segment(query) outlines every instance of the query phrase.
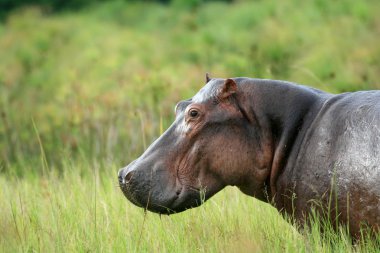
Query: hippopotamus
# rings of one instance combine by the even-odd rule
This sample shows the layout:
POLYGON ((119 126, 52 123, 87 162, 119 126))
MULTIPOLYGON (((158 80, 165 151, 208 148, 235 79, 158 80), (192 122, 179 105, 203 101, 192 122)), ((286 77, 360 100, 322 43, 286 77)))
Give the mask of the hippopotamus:
POLYGON ((118 176, 120 187, 127 199, 136 205, 150 211, 161 214, 174 214, 199 206, 226 186, 236 186, 245 194, 271 204, 283 214, 287 214, 301 224, 305 224, 312 213, 331 218, 332 223, 346 226, 353 237, 359 235, 364 226, 377 234, 380 227, 380 91, 376 90, 332 94, 313 88, 285 81, 239 77, 226 79, 216 78, 211 79, 207 75, 205 86, 191 98, 179 102, 175 107, 175 119, 171 126, 156 140, 147 149, 141 156, 119 171, 118 176))

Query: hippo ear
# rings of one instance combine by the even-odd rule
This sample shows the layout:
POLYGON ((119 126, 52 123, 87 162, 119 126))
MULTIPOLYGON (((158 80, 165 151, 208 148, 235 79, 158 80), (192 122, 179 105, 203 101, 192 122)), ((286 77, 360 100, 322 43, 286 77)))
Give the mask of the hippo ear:
POLYGON ((231 79, 226 79, 225 83, 223 85, 219 95, 219 98, 223 100, 227 98, 233 94, 237 92, 237 85, 235 81, 231 79))
POLYGON ((206 84, 212 79, 209 77, 209 73, 206 73, 206 84))

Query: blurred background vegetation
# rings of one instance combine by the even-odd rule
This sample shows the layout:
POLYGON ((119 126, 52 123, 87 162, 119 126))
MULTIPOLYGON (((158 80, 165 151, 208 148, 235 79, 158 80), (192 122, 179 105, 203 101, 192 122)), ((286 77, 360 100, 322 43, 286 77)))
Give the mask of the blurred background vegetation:
POLYGON ((204 73, 209 72, 215 77, 249 76, 259 78, 284 79, 316 87, 331 92, 343 92, 364 89, 380 89, 380 0, 359 1, 355 0, 330 1, 326 0, 305 1, 289 0, 226 1, 178 0, 155 1, 37 0, 0 0, 0 162, 0 171, 21 175, 28 171, 41 174, 44 169, 62 169, 64 161, 83 159, 89 161, 102 161, 102 168, 107 168, 107 164, 112 163, 122 166, 132 160, 169 125, 173 118, 173 107, 178 100, 191 97, 204 83, 204 73))

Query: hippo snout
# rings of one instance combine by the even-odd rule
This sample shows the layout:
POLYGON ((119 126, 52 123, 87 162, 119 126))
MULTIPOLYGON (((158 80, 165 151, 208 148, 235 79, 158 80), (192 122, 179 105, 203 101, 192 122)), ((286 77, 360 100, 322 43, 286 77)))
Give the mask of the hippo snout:
POLYGON ((143 166, 139 163, 132 163, 126 167, 119 170, 118 175, 118 180, 120 188, 127 199, 137 206, 142 207, 151 211, 162 214, 171 214, 177 212, 176 208, 179 201, 182 196, 182 187, 176 187, 175 183, 168 174, 166 169, 156 165, 147 166, 143 166))
POLYGON ((212 177, 208 177, 191 167, 201 164, 207 164, 207 161, 198 157, 198 149, 189 149, 189 143, 185 141, 184 136, 180 134, 178 129, 181 128, 182 121, 178 118, 162 135, 149 146, 141 156, 119 171, 118 176, 119 185, 126 198, 134 204, 147 210, 161 214, 171 214, 181 212, 200 205, 224 186, 212 177), (197 174, 201 174, 201 178, 195 178, 197 174), (192 154, 189 160, 188 156, 189 151, 192 154))
POLYGON ((132 180, 134 176, 134 171, 132 171, 127 168, 123 168, 119 170, 118 175, 118 179, 119 185, 122 191, 126 198, 134 204, 140 207, 142 207, 143 206, 139 203, 142 201, 137 201, 135 192, 136 192, 135 187, 132 180))

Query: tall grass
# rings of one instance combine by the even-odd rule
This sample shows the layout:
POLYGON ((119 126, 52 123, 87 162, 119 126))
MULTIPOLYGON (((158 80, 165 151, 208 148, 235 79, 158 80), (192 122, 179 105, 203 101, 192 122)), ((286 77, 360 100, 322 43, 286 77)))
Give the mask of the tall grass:
POLYGON ((0 223, 0 252, 233 252, 355 252, 359 251, 370 252, 377 252, 375 243, 370 240, 365 240, 355 247, 345 232, 328 234, 327 239, 322 237, 319 229, 323 224, 317 221, 313 223, 311 230, 298 231, 277 214, 277 210, 250 197, 244 195, 234 188, 226 189, 200 207, 183 213, 170 216, 161 216, 150 213, 145 213, 125 200, 114 179, 116 167, 112 166, 109 170, 101 172, 98 167, 92 167, 88 164, 73 164, 67 162, 63 175, 59 176, 52 171, 44 177, 36 177, 32 174, 25 175, 24 179, 0 177, 1 190, 0 195, 0 208, 1 212, 0 223), (79 172, 88 171, 84 175, 79 172))
POLYGON ((376 252, 376 242, 368 237, 354 247, 343 229, 321 237, 320 226, 326 227, 317 217, 309 229, 298 230, 280 216, 274 208, 244 195, 234 188, 226 189, 197 209, 168 217, 144 212, 126 201, 117 185, 116 174, 118 168, 136 158, 172 121, 174 104, 179 100, 190 97, 203 85, 204 73, 209 72, 215 77, 247 76, 290 80, 334 92, 380 88, 380 51, 378 30, 380 26, 380 1, 295 1, 238 1, 233 4, 214 2, 189 6, 177 3, 169 6, 152 3, 128 2, 119 0, 106 2, 77 12, 65 12, 53 15, 38 7, 15 11, 0 26, 0 252, 275 252, 376 252))

